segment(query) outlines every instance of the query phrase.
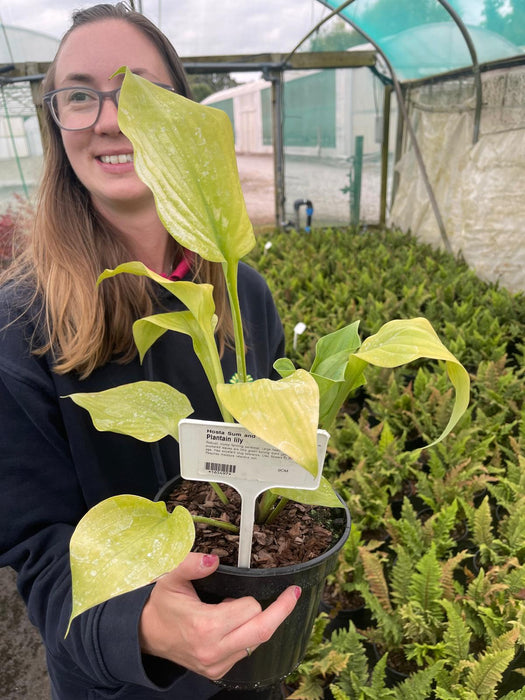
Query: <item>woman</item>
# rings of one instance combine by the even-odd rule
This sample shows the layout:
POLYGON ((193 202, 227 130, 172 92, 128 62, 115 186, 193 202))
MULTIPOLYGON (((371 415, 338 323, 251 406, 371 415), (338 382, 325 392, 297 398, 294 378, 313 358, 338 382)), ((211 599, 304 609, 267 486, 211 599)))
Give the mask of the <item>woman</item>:
MULTIPOLYGON (((18 571, 18 586, 31 618, 44 638, 53 697, 62 700, 89 698, 210 698, 220 689, 208 679, 218 679, 256 646, 266 640, 293 608, 301 590, 291 586, 264 612, 254 599, 246 598, 210 606, 199 602, 190 581, 211 574, 219 564, 216 556, 193 553, 177 568, 156 583, 93 608, 74 621, 68 637, 64 639, 71 603, 68 545, 74 527, 89 507, 116 493, 134 493, 151 498, 166 480, 178 473, 178 446, 168 438, 152 446, 121 435, 94 431, 88 414, 64 397, 78 391, 96 391, 145 378, 166 381, 188 395, 199 419, 221 420, 204 374, 192 351, 191 340, 179 333, 165 334, 148 353, 150 360, 141 366, 132 345, 131 322, 157 308, 180 309, 178 303, 140 278, 123 275, 101 285, 95 294, 95 281, 102 270, 128 260, 139 260, 160 274, 214 283, 219 321, 217 334, 226 379, 235 373, 235 359, 229 345, 231 320, 218 266, 189 256, 168 236, 157 215, 151 193, 134 172, 131 142, 119 131, 117 116, 118 89, 123 76, 109 77, 122 65, 163 86, 188 96, 188 88, 181 64, 171 44, 145 17, 121 5, 101 5, 76 13, 45 80, 47 137, 45 165, 30 244, 4 275, 0 296, 0 459, 2 479, 1 563, 18 571), (69 121, 63 106, 70 99, 93 100, 96 107, 83 123, 69 121)), ((270 375, 274 359, 282 354, 282 328, 266 285, 254 271, 242 264, 239 281, 241 302, 248 329, 247 371, 255 378, 270 375)))

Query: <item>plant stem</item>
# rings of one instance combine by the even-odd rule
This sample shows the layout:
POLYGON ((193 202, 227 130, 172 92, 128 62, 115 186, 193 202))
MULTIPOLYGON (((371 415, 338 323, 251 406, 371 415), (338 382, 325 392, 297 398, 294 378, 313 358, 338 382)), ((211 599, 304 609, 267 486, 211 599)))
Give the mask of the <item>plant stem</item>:
POLYGON ((223 504, 226 505, 230 502, 228 498, 220 486, 220 485, 215 482, 208 482, 210 486, 211 486, 215 493, 223 504))
POLYGON ((192 518, 194 523, 198 523, 205 524, 220 528, 228 531, 234 534, 239 534, 239 528, 234 524, 219 520, 202 516, 197 516, 193 515, 192 518))
MULTIPOLYGON (((200 345, 206 348, 206 353, 200 353, 196 352, 207 377, 220 410, 224 422, 234 422, 233 418, 227 409, 222 405, 217 392, 217 384, 224 384, 224 378, 223 371, 216 342, 214 335, 209 335, 201 332, 198 337, 200 345)), ((195 347, 195 338, 194 340, 194 349, 195 347)))
POLYGON ((256 520, 258 524, 266 523, 273 507, 278 498, 279 497, 271 493, 271 491, 265 491, 261 499, 257 505, 257 515, 256 520))
POLYGON ((282 497, 278 504, 274 508, 269 515, 266 520, 266 524, 271 524, 278 516, 286 505, 288 503, 289 499, 282 497))
POLYGON ((247 382, 247 375, 245 351, 242 322, 238 293, 237 283, 238 269, 238 263, 231 264, 225 261, 222 265, 230 302, 234 331, 234 337, 238 378, 240 382, 247 382))

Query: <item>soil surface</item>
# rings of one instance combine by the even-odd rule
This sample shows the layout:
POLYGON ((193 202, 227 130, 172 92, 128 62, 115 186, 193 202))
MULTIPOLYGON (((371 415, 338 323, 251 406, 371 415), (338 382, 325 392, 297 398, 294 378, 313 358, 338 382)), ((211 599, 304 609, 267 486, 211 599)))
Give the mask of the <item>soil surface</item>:
MULTIPOLYGON (((308 561, 324 553, 339 539, 345 523, 340 510, 307 506, 289 501, 272 524, 255 525, 252 546, 251 568, 270 568, 287 566, 308 561)), ((224 505, 208 483, 202 482, 183 481, 176 491, 167 500, 167 506, 170 511, 177 505, 185 506, 193 515, 209 518, 238 526, 240 519, 240 498, 237 492, 230 487, 223 485, 223 489, 229 500, 228 504, 224 505)), ((205 524, 196 524, 195 551, 214 554, 220 557, 221 564, 236 566, 239 536, 216 526, 205 524)))

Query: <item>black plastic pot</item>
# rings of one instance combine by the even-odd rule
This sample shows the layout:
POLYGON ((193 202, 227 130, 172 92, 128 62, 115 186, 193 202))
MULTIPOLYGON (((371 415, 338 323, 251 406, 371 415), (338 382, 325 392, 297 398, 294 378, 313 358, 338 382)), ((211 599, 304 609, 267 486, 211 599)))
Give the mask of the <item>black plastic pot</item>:
MULTIPOLYGON (((400 671, 389 664, 388 655, 387 658, 387 663, 385 667, 385 684, 389 689, 401 683, 408 678, 410 674, 405 672, 400 671)), ((372 648, 375 659, 376 662, 380 660, 384 653, 373 643, 372 648)))
POLYGON ((349 609, 345 608, 338 610, 335 614, 332 608, 321 600, 319 612, 324 612, 328 614, 330 618, 324 632, 324 636, 329 639, 334 631, 343 630, 347 630, 351 621, 357 629, 365 629, 373 624, 373 618, 369 609, 364 605, 357 608, 349 609))
MULTIPOLYGON (((254 650, 253 654, 239 661, 218 683, 222 686, 232 690, 245 690, 266 687, 276 684, 292 672, 304 657, 314 621, 317 615, 326 577, 333 571, 337 563, 338 553, 349 535, 351 523, 349 510, 341 498, 342 533, 336 544, 322 555, 305 563, 274 569, 254 569, 220 565, 215 573, 205 578, 193 582, 201 600, 208 603, 217 603, 226 598, 237 598, 252 595, 265 609, 290 585, 301 586, 302 593, 293 611, 277 629, 271 639, 254 650)), ((175 487, 179 478, 175 478, 166 484, 157 495, 156 500, 165 500, 175 487)))

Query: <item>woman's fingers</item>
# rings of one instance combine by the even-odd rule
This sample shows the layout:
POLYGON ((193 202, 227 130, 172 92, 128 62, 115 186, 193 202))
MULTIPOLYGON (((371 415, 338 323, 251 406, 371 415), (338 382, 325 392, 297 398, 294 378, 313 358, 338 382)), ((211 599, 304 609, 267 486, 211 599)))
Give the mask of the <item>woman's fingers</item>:
POLYGON ((215 628, 208 638, 210 643, 204 657, 199 658, 207 668, 205 675, 215 680, 221 677, 237 662, 251 653, 261 644, 269 640, 277 628, 293 610, 301 593, 301 589, 296 586, 290 586, 268 608, 261 610, 260 604, 252 598, 246 597, 221 603, 207 608, 213 608, 214 624, 209 617, 207 621, 215 628))
POLYGON ((193 588, 189 583, 193 580, 201 579, 213 573, 217 568, 220 562, 219 557, 212 554, 202 554, 194 552, 190 552, 179 566, 161 578, 161 580, 172 589, 176 590, 181 587, 184 589, 193 588))
POLYGON ((190 581, 209 575, 218 567, 218 558, 210 555, 191 553, 179 567, 159 580, 143 610, 140 625, 140 642, 143 651, 167 659, 214 680, 220 678, 238 661, 270 638, 277 628, 293 609, 300 594, 300 588, 296 586, 288 587, 265 611, 253 597, 245 597, 226 601, 213 605, 201 602, 190 581))
POLYGON ((225 651, 230 650, 240 649, 242 659, 242 652, 248 648, 252 651, 261 644, 269 640, 277 628, 293 610, 302 591, 299 586, 290 586, 272 603, 266 609, 247 619, 240 625, 225 635, 223 640, 225 651))

